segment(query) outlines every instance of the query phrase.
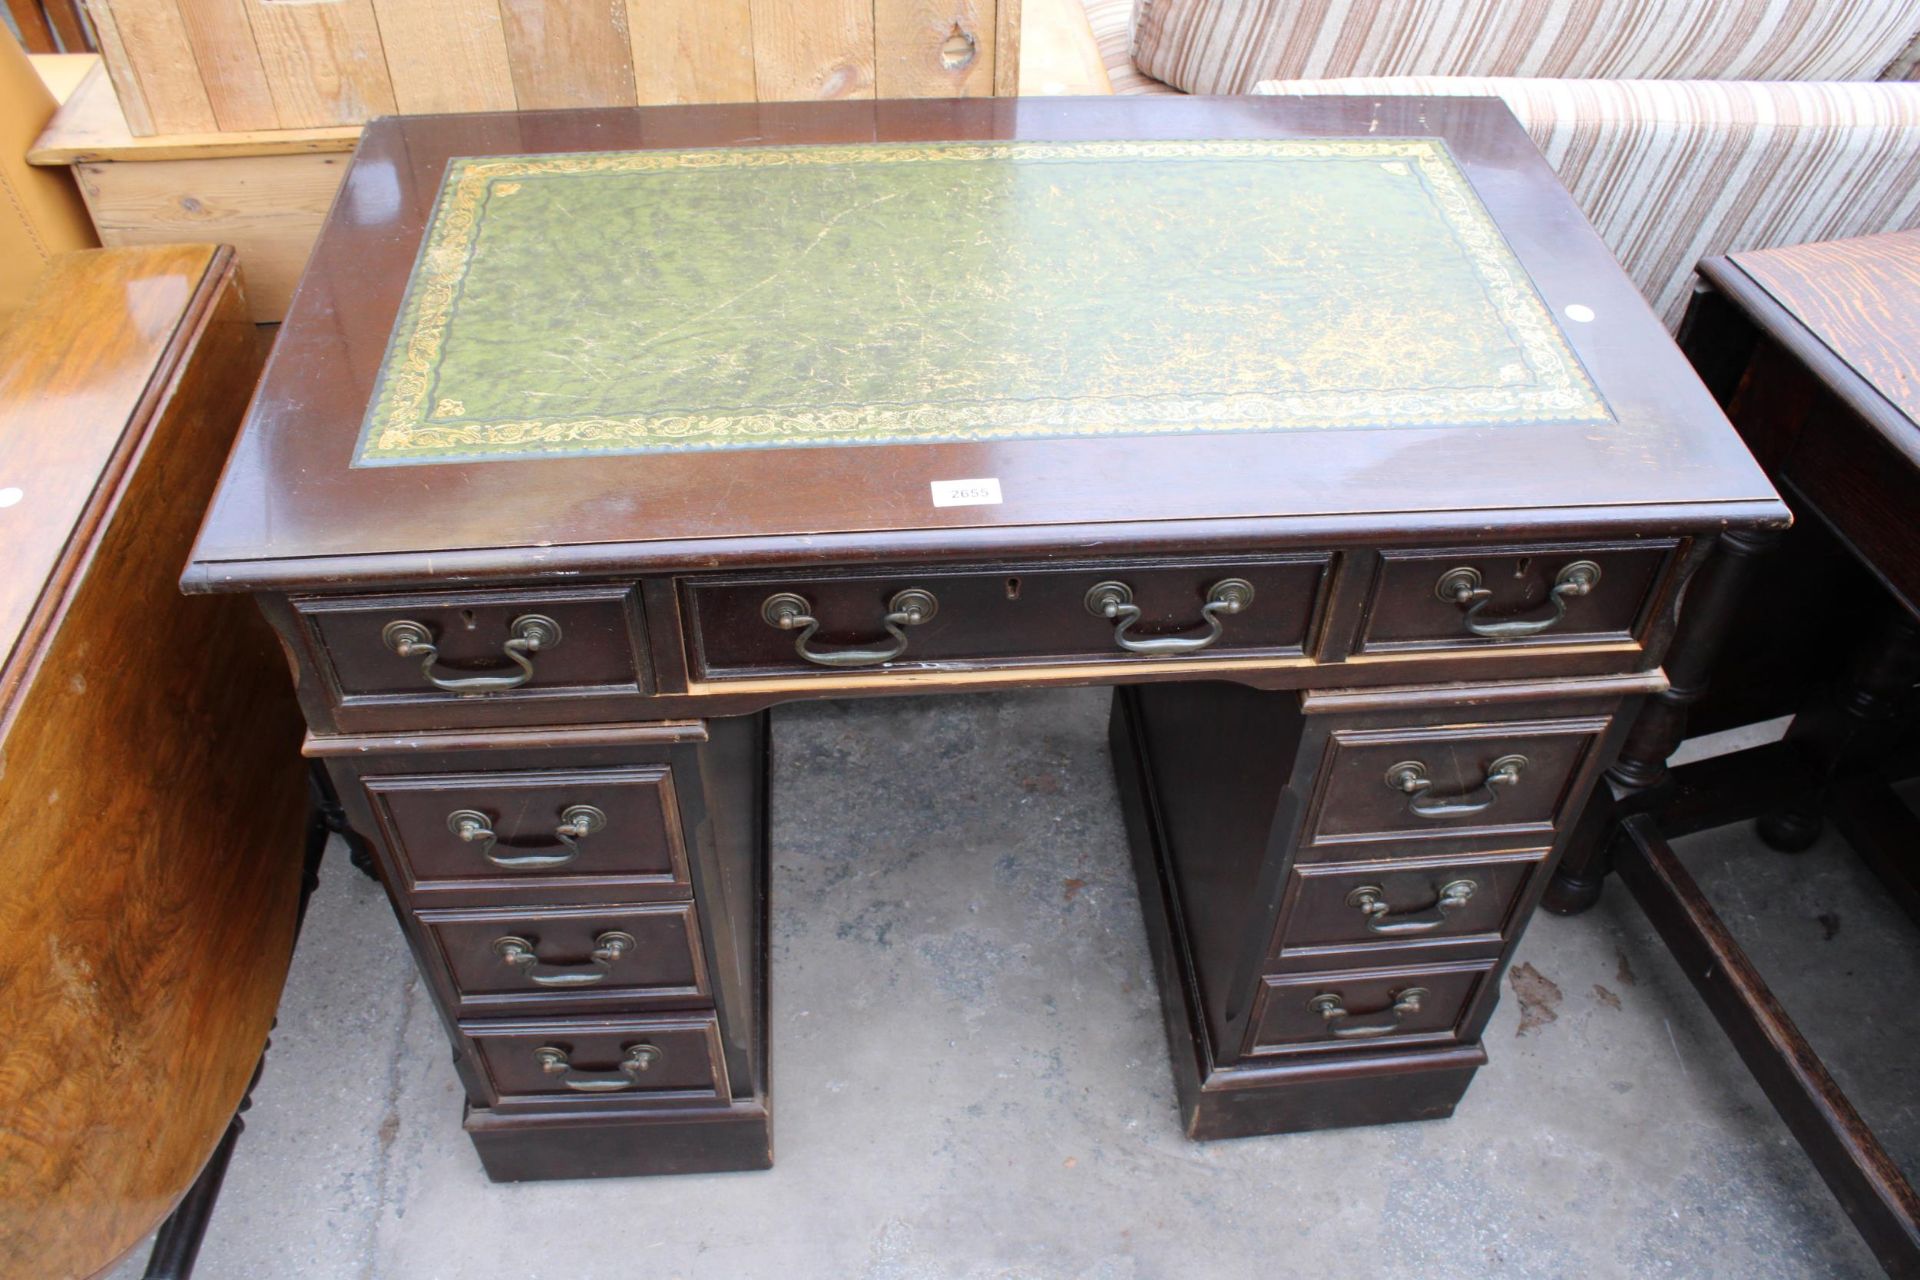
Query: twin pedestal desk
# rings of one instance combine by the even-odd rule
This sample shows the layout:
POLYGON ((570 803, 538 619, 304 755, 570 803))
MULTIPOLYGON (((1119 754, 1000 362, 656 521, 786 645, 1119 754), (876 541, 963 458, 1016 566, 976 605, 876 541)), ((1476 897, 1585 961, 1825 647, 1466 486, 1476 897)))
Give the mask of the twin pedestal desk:
POLYGON ((1115 685, 1111 734, 1187 1133, 1201 1139, 1448 1116, 1478 1067, 1500 974, 1637 699, 1666 686, 1659 664, 1689 577, 1724 533, 1784 525, 1788 514, 1677 351, 1498 102, 1242 98, 837 103, 387 119, 369 127, 286 324, 184 581, 189 590, 253 592, 284 640, 319 759, 378 866, 446 1025, 469 1100, 465 1125, 492 1177, 518 1179, 746 1169, 770 1163, 766 710, 784 701, 1075 684, 1115 685))

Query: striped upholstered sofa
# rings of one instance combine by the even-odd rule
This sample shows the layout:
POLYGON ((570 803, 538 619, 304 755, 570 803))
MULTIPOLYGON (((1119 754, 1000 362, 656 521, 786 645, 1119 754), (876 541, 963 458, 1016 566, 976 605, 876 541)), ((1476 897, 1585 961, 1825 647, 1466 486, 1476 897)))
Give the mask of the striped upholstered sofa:
POLYGON ((1346 0, 1084 0, 1116 92, 1498 95, 1508 103, 1657 311, 1674 324, 1684 309, 1694 262, 1710 254, 1920 226, 1920 0, 1346 0))

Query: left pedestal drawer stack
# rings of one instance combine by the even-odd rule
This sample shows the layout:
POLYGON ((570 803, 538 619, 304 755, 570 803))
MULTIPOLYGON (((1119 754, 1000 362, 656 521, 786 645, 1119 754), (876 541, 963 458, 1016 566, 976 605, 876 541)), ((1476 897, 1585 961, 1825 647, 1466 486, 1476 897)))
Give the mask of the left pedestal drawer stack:
POLYGON ((764 715, 722 720, 308 738, 308 753, 325 758, 356 826, 372 838, 388 892, 450 1033, 468 1102, 467 1124, 489 1174, 497 1180, 696 1172, 765 1167, 771 1162, 764 1042, 764 976, 757 958, 764 919, 764 715))

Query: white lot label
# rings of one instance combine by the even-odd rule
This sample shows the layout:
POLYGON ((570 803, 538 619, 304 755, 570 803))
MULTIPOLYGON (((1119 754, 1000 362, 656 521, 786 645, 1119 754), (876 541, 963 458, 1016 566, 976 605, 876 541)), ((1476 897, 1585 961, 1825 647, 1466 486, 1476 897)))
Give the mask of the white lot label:
POLYGON ((932 503, 936 507, 946 507, 980 505, 998 505, 1003 501, 998 478, 977 478, 979 479, 939 480, 931 482, 932 503))

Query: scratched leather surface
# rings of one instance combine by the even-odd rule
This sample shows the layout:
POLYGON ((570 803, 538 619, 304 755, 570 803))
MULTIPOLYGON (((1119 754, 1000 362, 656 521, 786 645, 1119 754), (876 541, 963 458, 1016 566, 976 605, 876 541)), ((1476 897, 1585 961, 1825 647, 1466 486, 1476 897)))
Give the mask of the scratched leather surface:
POLYGON ((452 165, 395 330, 357 455, 358 465, 608 452, 841 445, 1073 435, 1607 421, 1611 415, 1444 146, 1424 138, 1245 141, 893 144, 472 158, 452 165))

